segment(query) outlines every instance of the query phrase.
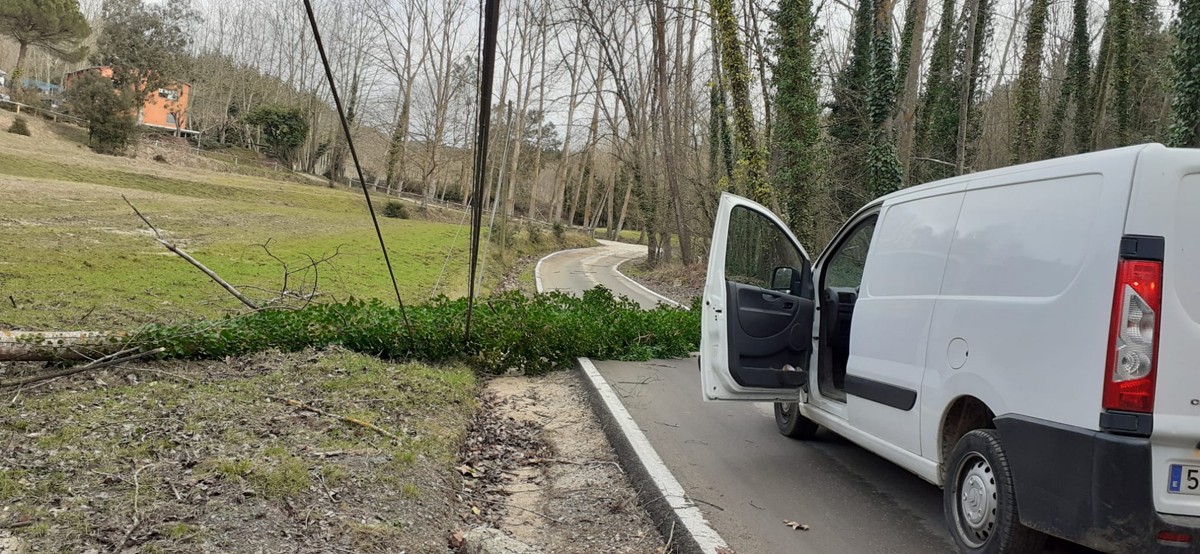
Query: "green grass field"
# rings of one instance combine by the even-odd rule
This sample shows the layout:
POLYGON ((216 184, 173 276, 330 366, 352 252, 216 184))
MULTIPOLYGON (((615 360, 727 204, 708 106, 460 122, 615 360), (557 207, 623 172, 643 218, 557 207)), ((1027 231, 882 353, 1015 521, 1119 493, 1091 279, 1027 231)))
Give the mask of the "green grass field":
MULTIPOLYGON (((219 316, 244 311, 241 304, 196 269, 162 247, 122 199, 123 194, 174 242, 248 295, 261 301, 276 296, 283 286, 283 267, 260 246, 270 241, 270 251, 293 267, 338 251, 338 256, 320 267, 317 276, 322 299, 393 298, 392 286, 361 194, 319 186, 157 162, 97 155, 58 134, 49 124, 32 121, 33 138, 0 132, 0 328, 49 329, 90 329, 219 316)), ((467 226, 434 221, 379 218, 403 298, 416 303, 437 294, 460 296, 466 291, 469 232, 467 226)), ((312 274, 291 276, 289 290, 312 287, 312 274)), ((503 261, 491 267, 486 287, 501 280, 503 261)), ((557 250, 551 237, 533 250, 557 250)), ((0 128, 8 125, 0 113, 0 128)))

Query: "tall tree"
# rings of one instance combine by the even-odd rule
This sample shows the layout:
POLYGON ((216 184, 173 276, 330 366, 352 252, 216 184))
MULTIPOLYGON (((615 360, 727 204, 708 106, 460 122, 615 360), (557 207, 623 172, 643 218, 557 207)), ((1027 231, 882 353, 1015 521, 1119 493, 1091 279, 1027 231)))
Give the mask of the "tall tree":
POLYGON ((1034 153, 1037 127, 1040 116, 1041 104, 1041 68, 1045 33, 1049 11, 1049 0, 1033 0, 1027 28, 1019 73, 1016 83, 1016 121, 1013 128, 1010 161, 1015 164, 1030 161, 1034 153))
MULTIPOLYGON (((674 123, 671 116, 671 99, 668 94, 668 79, 666 41, 665 29, 666 25, 666 13, 665 0, 656 0, 653 7, 656 86, 656 95, 658 99, 658 110, 660 135, 662 139, 662 155, 664 163, 665 177, 668 187, 676 229, 678 234, 681 258, 684 266, 690 265, 693 261, 691 247, 690 235, 685 221, 683 199, 680 193, 679 180, 680 176, 673 129, 674 123)), ((607 227, 613 227, 611 220, 607 227)))
POLYGON ((810 216, 812 196, 820 185, 823 168, 820 121, 819 84, 814 67, 814 57, 820 34, 811 0, 781 0, 777 10, 772 13, 775 33, 770 42, 777 62, 771 71, 777 97, 773 148, 777 166, 773 175, 776 190, 780 193, 785 214, 794 230, 799 232, 801 240, 811 244, 813 237, 813 223, 810 216))
POLYGON ((1168 138, 1170 146, 1200 148, 1200 0, 1180 0, 1176 47, 1172 57, 1175 73, 1174 83, 1173 118, 1168 138))
POLYGON ((903 46, 898 60, 901 65, 898 73, 904 80, 899 91, 899 119, 897 127, 898 137, 897 143, 898 155, 902 168, 902 181, 904 185, 911 185, 911 167, 916 135, 916 125, 921 68, 928 0, 910 0, 906 11, 905 26, 902 35, 903 46))
POLYGON ((829 134, 832 139, 831 182, 833 197, 843 216, 849 216, 869 198, 864 184, 869 180, 868 150, 872 142, 872 127, 868 98, 871 89, 872 63, 872 41, 875 17, 871 0, 858 0, 854 15, 853 33, 849 58, 835 79, 833 85, 833 100, 830 105, 829 134))
POLYGON ((765 157, 760 147, 754 124, 753 110, 749 86, 750 76, 738 30, 739 26, 732 7, 732 0, 711 0, 712 15, 724 73, 729 85, 733 107, 732 113, 739 157, 739 164, 745 168, 745 186, 735 188, 760 203, 775 208, 775 197, 767 180, 765 157))
POLYGON ((872 70, 868 98, 871 123, 871 144, 868 162, 869 166, 868 183, 871 194, 877 198, 899 189, 902 183, 902 170, 898 160, 890 120, 895 104, 895 73, 893 63, 893 47, 891 38, 892 14, 892 0, 875 0, 874 27, 872 38, 872 70))
POLYGON ((1088 33, 1088 0, 1073 0, 1072 15, 1073 24, 1070 50, 1068 56, 1066 77, 1063 82, 1051 118, 1051 124, 1046 126, 1046 131, 1043 142, 1043 157, 1049 158, 1061 155, 1066 151, 1064 128, 1068 118, 1068 110, 1073 103, 1074 109, 1070 113, 1070 123, 1073 130, 1074 144, 1072 152, 1078 152, 1086 148, 1090 142, 1092 118, 1091 97, 1089 90, 1090 66, 1090 37, 1088 33))
POLYGON ((19 83, 30 46, 39 48, 65 61, 80 61, 87 55, 87 48, 79 44, 91 34, 91 29, 79 7, 78 0, 4 0, 0 5, 0 34, 12 37, 18 43, 18 56, 11 75, 14 82, 19 83))
POLYGON ((920 155, 919 165, 914 166, 911 182, 920 183, 946 177, 953 174, 949 169, 954 167, 952 160, 955 155, 955 139, 958 127, 958 109, 955 76, 956 53, 960 44, 956 30, 958 26, 955 17, 955 0, 943 0, 940 22, 933 48, 929 71, 917 126, 917 150, 920 155))

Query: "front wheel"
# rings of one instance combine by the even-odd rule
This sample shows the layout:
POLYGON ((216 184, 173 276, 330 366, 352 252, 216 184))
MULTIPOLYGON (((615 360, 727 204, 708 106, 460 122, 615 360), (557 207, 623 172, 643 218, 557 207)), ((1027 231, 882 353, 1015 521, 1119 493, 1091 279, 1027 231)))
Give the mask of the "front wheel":
POLYGON ((808 439, 815 435, 819 425, 800 414, 797 403, 782 403, 776 402, 774 406, 775 420, 780 433, 791 438, 800 439, 808 439))
POLYGON ((1019 519, 1012 475, 997 430, 981 429, 968 432, 958 442, 947 462, 947 472, 944 487, 944 512, 949 530, 960 552, 986 554, 1015 554, 1041 551, 1046 536, 1022 525, 1019 519))

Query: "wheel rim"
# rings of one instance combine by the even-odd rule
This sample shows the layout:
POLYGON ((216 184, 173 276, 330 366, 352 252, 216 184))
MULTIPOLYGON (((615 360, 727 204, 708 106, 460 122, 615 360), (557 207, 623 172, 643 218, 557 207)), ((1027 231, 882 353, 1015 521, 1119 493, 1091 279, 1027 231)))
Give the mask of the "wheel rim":
POLYGON ((790 423, 797 409, 798 405, 795 403, 777 403, 778 408, 777 413, 777 420, 780 425, 786 425, 790 423))
POLYGON ((955 489, 955 517, 960 537, 972 548, 979 548, 987 542, 995 529, 997 517, 998 489, 994 472, 985 458, 978 453, 972 452, 963 459, 956 472, 955 489))

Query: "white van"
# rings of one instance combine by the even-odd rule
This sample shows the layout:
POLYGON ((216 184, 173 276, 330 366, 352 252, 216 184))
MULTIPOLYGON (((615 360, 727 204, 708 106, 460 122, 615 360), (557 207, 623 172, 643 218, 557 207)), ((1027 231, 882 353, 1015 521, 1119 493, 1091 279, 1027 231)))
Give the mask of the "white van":
POLYGON ((759 204, 727 193, 721 197, 712 241, 702 315, 701 380, 705 400, 773 401, 780 433, 807 439, 822 425, 943 488, 946 523, 961 552, 1036 553, 1046 533, 1108 552, 1198 552, 1200 543, 1200 151, 1142 145, 977 173, 906 189, 871 202, 850 219, 814 262, 780 218, 759 204))

